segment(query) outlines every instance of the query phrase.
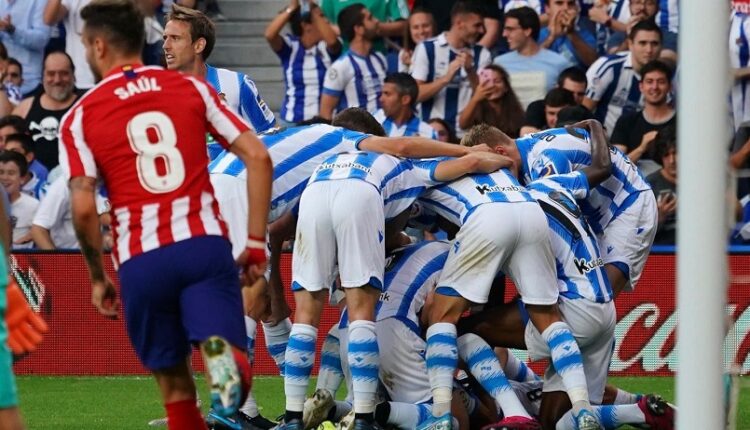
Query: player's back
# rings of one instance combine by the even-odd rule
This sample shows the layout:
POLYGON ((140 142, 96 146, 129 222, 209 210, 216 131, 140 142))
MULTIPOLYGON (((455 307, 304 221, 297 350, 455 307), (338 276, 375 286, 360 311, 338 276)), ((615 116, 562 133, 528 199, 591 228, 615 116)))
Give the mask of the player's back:
POLYGON ((376 319, 380 321, 386 318, 397 318, 406 324, 420 335, 419 320, 417 314, 422 308, 429 292, 435 287, 447 257, 450 246, 447 242, 437 241, 423 241, 392 252, 386 262, 386 270, 384 280, 384 290, 380 298, 376 319))
MULTIPOLYGON (((538 178, 554 174, 565 174, 591 165, 591 147, 589 133, 585 130, 566 127, 546 130, 519 138, 516 142, 521 155, 523 176, 527 183, 538 178)), ((637 193, 650 190, 650 186, 645 180, 636 166, 618 149, 610 147, 612 175, 592 190, 588 198, 579 203, 596 233, 601 233, 613 218, 626 209, 636 200, 637 193)))
MULTIPOLYGON (((274 170, 269 222, 274 221, 293 207, 298 202, 303 190, 314 171, 322 162, 331 156, 339 153, 356 150, 356 145, 370 135, 324 124, 296 127, 271 131, 258 136, 267 148, 273 164, 274 170)), ((244 180, 247 175, 246 167, 240 159, 230 152, 224 151, 209 164, 210 174, 224 174, 244 180)))
POLYGON ((420 201, 424 206, 440 215, 455 225, 461 226, 478 206, 489 203, 506 203, 529 202, 534 201, 527 191, 507 169, 502 169, 489 174, 478 174, 466 175, 459 179, 432 188, 420 197, 420 201))
POLYGON ((225 147, 248 127, 236 115, 229 113, 205 82, 156 67, 140 67, 135 69, 125 68, 107 77, 78 102, 64 118, 62 130, 61 163, 69 169, 71 176, 103 177, 112 205, 114 231, 120 262, 131 256, 164 245, 200 235, 225 235, 226 229, 219 219, 206 168, 208 161, 205 149, 205 135, 211 131, 225 147))
POLYGON ((562 175, 553 175, 538 179, 527 186, 528 191, 539 203, 547 218, 550 231, 550 240, 553 253, 555 257, 559 293, 571 299, 583 298, 602 303, 612 300, 612 291, 603 267, 604 263, 600 255, 596 236, 590 228, 575 199, 584 199, 588 193, 588 184, 583 173, 579 171, 562 175))
POLYGON ((426 160, 417 160, 403 159, 386 154, 362 151, 357 151, 333 155, 318 166, 310 179, 311 183, 316 182, 338 180, 360 180, 369 183, 378 190, 384 201, 384 212, 386 220, 393 218, 405 211, 422 192, 428 187, 439 183, 434 178, 434 169, 440 161, 436 159, 426 160))

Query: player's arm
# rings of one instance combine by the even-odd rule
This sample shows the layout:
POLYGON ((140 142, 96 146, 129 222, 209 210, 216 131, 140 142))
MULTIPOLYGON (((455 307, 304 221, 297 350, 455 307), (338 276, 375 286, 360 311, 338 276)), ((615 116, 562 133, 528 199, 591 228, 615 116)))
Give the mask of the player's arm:
POLYGON ((583 128, 589 131, 591 147, 591 165, 582 169, 587 178, 590 188, 594 188, 609 177, 611 175, 612 167, 611 159, 608 141, 602 125, 599 121, 591 119, 574 124, 573 127, 583 128))
POLYGON ((361 150, 382 153, 404 158, 427 158, 444 156, 453 157, 461 157, 469 153, 476 151, 482 151, 486 152, 490 149, 485 145, 478 145, 474 147, 468 147, 436 141, 421 137, 391 137, 369 136, 358 143, 357 147, 361 150))
POLYGON ((271 316, 268 322, 274 325, 290 315, 290 310, 284 295, 284 289, 281 274, 281 260, 282 248, 284 241, 293 238, 296 230, 296 217, 290 211, 268 226, 270 255, 269 261, 270 267, 270 274, 268 284, 268 292, 271 304, 271 316))
POLYGON ((267 150, 260 140, 252 132, 244 131, 232 143, 230 150, 243 161, 247 169, 247 187, 249 208, 248 213, 248 222, 247 263, 256 266, 253 273, 248 273, 251 284, 265 271, 265 238, 270 202, 273 168, 271 160, 267 150))
POLYGON ((106 274, 104 268, 101 231, 96 204, 96 178, 78 176, 71 178, 69 183, 70 189, 72 220, 82 253, 88 268, 92 284, 92 302, 99 312, 110 318, 117 318, 118 303, 114 286, 106 274))
POLYGON ((510 158, 500 154, 488 152, 473 152, 462 157, 450 160, 441 161, 434 170, 434 178, 439 181, 451 181, 471 173, 491 173, 503 168, 513 168, 513 162, 510 158))

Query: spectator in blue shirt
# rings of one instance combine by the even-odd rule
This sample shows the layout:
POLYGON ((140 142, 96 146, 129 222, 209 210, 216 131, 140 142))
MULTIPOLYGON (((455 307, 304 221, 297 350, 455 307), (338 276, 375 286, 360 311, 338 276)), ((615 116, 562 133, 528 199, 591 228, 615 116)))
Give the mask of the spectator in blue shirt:
POLYGON ((21 89, 25 96, 35 90, 41 82, 43 60, 45 47, 50 37, 50 28, 43 23, 43 13, 46 2, 45 0, 32 0, 18 1, 0 0, 0 41, 6 46, 9 56, 18 60, 23 66, 23 83, 21 89))
POLYGON ((586 68, 592 64, 597 58, 596 47, 596 38, 592 33, 578 25, 579 6, 576 0, 547 0, 547 12, 549 16, 548 26, 540 32, 539 39, 542 47, 559 53, 578 66, 586 68))

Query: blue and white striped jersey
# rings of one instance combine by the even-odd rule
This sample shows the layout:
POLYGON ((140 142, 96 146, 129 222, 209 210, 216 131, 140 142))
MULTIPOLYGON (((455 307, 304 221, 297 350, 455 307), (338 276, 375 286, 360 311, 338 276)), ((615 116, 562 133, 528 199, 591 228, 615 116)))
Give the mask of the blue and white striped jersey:
MULTIPOLYGON (((258 136, 268 149, 274 169, 269 223, 277 219, 296 205, 312 173, 324 160, 337 153, 356 150, 356 145, 370 135, 324 124, 317 124, 308 126, 297 127, 268 132, 258 136)), ((214 174, 224 174, 245 179, 247 174, 245 164, 231 152, 225 151, 209 164, 209 173, 214 174)))
MULTIPOLYGON (((733 11, 731 15, 729 42, 730 64, 733 69, 750 67, 750 15, 733 11)), ((742 124, 746 123, 750 123, 750 79, 738 79, 733 82, 730 95, 735 130, 739 129, 742 124)))
MULTIPOLYGON (((572 129, 572 135, 567 128, 556 128, 528 135, 515 140, 521 159, 521 170, 524 180, 527 184, 539 178, 551 175, 569 173, 591 165, 591 150, 588 131, 580 129, 572 129)), ((612 163, 612 175, 591 191, 588 198, 579 202, 582 209, 595 233, 600 234, 612 220, 636 201, 639 193, 651 189, 635 165, 618 149, 610 146, 610 152, 612 163)))
POLYGON ((379 98, 387 71, 387 62, 385 57, 381 52, 372 51, 369 56, 363 57, 351 51, 347 51, 329 67, 324 82, 323 93, 334 96, 339 98, 338 111, 351 107, 360 107, 372 112, 379 108, 379 98))
POLYGON ((401 159, 390 155, 370 152, 358 151, 338 154, 330 157, 318 166, 310 178, 310 183, 324 181, 350 179, 361 180, 372 184, 382 195, 384 202, 384 213, 386 221, 395 217, 405 210, 429 187, 439 183, 434 177, 434 172, 440 160, 436 159, 424 160, 401 159))
MULTIPOLYGON (((263 132, 275 126, 275 118, 273 113, 261 97, 253 80, 248 76, 242 73, 207 65, 206 80, 220 95, 230 108, 242 116, 257 133, 263 132)), ((209 134, 207 145, 209 149, 209 158, 214 159, 223 149, 219 144, 215 143, 209 134)))
MULTIPOLYGON (((460 113, 469 102, 473 91, 465 70, 462 68, 455 76, 452 82, 442 89, 433 98, 423 101, 419 106, 423 122, 435 117, 442 118, 454 128, 459 137, 464 134, 458 123, 460 113)), ((411 73, 415 80, 428 83, 433 82, 436 78, 446 75, 449 65, 459 53, 448 44, 444 32, 438 36, 420 43, 415 49, 413 56, 411 73)), ((467 50, 470 50, 474 59, 475 71, 483 68, 491 63, 491 55, 488 50, 480 45, 475 45, 467 50)))
POLYGON ((376 320, 380 321, 389 318, 395 318, 403 322, 417 334, 420 335, 418 314, 423 307, 428 294, 436 285, 448 255, 450 247, 449 243, 440 241, 423 241, 394 251, 387 257, 384 281, 384 288, 377 306, 376 320))
POLYGON ((552 250, 555 257, 559 292, 564 296, 571 299, 582 298, 601 303, 609 302, 613 299, 611 287, 603 267, 604 263, 600 255, 596 236, 587 223, 575 199, 585 199, 590 191, 586 175, 581 170, 566 174, 543 177, 528 184, 529 193, 538 201, 548 220, 552 250))
POLYGON ((656 22, 663 31, 668 31, 674 33, 678 33, 679 27, 679 12, 678 8, 679 0, 659 0, 659 10, 655 18, 656 22))
POLYGON ((459 227, 463 224, 478 206, 488 203, 501 203, 530 202, 534 201, 527 191, 507 169, 503 169, 489 174, 477 174, 467 175, 454 181, 432 188, 422 195, 419 200, 426 208, 435 212, 459 227))
POLYGON ((414 114, 410 120, 400 126, 395 123, 391 118, 387 117, 382 109, 379 109, 373 116, 384 128, 387 136, 391 137, 414 136, 419 136, 432 139, 436 139, 437 137, 435 130, 428 124, 420 119, 418 115, 414 114))
POLYGON ((586 72, 588 84, 585 96, 598 103, 593 116, 605 126, 610 137, 614 130, 615 124, 623 113, 635 111, 642 108, 642 95, 639 88, 640 76, 633 68, 632 59, 630 52, 624 52, 597 59, 586 72))
POLYGON ((322 41, 306 50, 299 37, 289 34, 282 35, 283 44, 281 50, 277 54, 281 60, 285 89, 284 99, 281 108, 281 118, 288 122, 296 123, 307 120, 319 114, 320 107, 320 98, 326 71, 331 65, 333 59, 327 49, 326 43, 322 41))

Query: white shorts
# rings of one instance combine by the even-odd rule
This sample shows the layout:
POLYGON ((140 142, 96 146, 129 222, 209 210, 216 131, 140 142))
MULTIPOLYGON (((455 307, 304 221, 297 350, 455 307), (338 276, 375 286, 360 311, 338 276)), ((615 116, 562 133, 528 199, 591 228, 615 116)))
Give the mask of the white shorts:
POLYGON ((523 202, 519 203, 488 203, 479 206, 459 230, 453 242, 438 284, 439 287, 450 287, 464 298, 475 303, 486 303, 493 279, 500 269, 512 278, 525 303, 541 305, 557 304, 558 292, 554 258, 551 250, 546 217, 536 202, 523 202))
MULTIPOLYGON (((614 334, 616 323, 615 307, 613 302, 599 303, 584 299, 570 299, 560 296, 559 308, 563 319, 569 326, 580 348, 591 404, 601 404, 603 396, 615 341, 614 334)), ((525 333, 525 339, 530 358, 536 360, 549 357, 549 348, 547 343, 530 321, 526 326, 525 333)), ((553 366, 549 365, 546 370, 544 380, 544 392, 565 391, 562 379, 556 372, 553 366)))
POLYGON ((656 234, 658 222, 658 213, 657 204, 653 192, 649 190, 640 192, 636 200, 631 206, 611 220, 602 233, 598 238, 602 257, 605 264, 616 263, 624 264, 628 267, 629 275, 629 283, 625 286, 625 291, 632 291, 640 278, 656 234))
POLYGON ((301 196, 292 263, 293 289, 303 288, 309 292, 332 288, 338 266, 342 288, 355 288, 370 284, 382 289, 385 261, 383 200, 379 192, 370 184, 360 180, 353 179, 316 182, 308 185, 301 196))
POLYGON ((418 404, 431 401, 432 395, 425 359, 426 342, 403 322, 395 318, 387 318, 381 321, 376 322, 377 339, 380 352, 380 367, 379 371, 380 379, 392 401, 414 404, 418 404))
POLYGON ((247 242, 248 210, 247 181, 243 179, 224 174, 210 174, 209 177, 214 190, 214 194, 218 203, 221 214, 228 227, 230 241, 232 245, 232 253, 235 259, 244 251, 247 242))

